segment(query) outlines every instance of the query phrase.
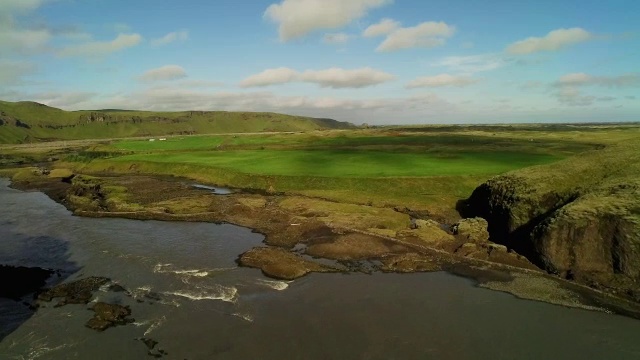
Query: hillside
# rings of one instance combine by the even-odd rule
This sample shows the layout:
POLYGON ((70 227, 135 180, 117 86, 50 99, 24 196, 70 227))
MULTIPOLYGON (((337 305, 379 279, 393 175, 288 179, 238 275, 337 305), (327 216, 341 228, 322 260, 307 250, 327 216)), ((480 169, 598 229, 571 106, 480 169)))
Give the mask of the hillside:
POLYGON ((23 143, 58 140, 89 139, 146 136, 181 135, 224 133, 287 131, 304 131, 328 129, 341 129, 354 128, 352 124, 329 119, 321 119, 272 113, 208 111, 160 112, 120 110, 66 111, 33 102, 10 102, 0 101, 0 143, 23 143))

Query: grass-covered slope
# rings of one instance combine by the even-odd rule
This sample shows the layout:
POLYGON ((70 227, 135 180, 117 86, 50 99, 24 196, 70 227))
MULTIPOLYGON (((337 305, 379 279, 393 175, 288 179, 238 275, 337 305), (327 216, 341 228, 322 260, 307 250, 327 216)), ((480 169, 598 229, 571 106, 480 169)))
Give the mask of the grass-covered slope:
POLYGON ((493 240, 501 242, 527 255, 534 261, 551 272, 598 287, 610 288, 627 293, 640 302, 640 221, 640 138, 630 141, 625 141, 602 150, 592 151, 552 164, 522 169, 490 179, 475 190, 463 210, 467 216, 480 216, 488 219, 493 240))
POLYGON ((157 112, 114 110, 82 111, 67 111, 32 102, 8 102, 0 101, 0 143, 25 143, 55 140, 94 139, 146 136, 229 133, 307 131, 313 130, 354 128, 352 124, 329 119, 320 119, 272 113, 234 112, 213 111, 157 112))

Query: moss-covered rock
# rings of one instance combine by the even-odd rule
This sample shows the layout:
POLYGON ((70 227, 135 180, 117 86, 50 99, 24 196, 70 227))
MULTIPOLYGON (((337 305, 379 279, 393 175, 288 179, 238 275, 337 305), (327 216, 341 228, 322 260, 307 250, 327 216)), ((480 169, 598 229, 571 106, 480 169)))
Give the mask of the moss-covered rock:
POLYGON ((56 306, 62 306, 68 304, 87 304, 92 298, 94 292, 104 285, 110 282, 110 279, 102 277, 88 277, 75 281, 58 285, 39 294, 38 296, 38 300, 49 302, 56 298, 62 298, 56 306))
POLYGON ((293 280, 303 276, 311 272, 336 272, 338 270, 329 266, 305 259, 298 255, 282 248, 268 247, 259 247, 250 250, 241 255, 238 261, 243 266, 258 268, 262 270, 265 275, 275 278, 285 280, 293 280))
POLYGON ((463 219, 456 223, 453 227, 453 231, 454 235, 457 235, 472 243, 486 243, 489 239, 488 224, 486 220, 482 218, 477 217, 475 218, 463 219))
POLYGON ((110 327, 118 325, 124 325, 132 322, 135 320, 130 318, 131 312, 130 307, 116 304, 110 304, 102 302, 98 302, 90 309, 94 311, 94 316, 86 324, 87 327, 97 331, 103 331, 110 327))

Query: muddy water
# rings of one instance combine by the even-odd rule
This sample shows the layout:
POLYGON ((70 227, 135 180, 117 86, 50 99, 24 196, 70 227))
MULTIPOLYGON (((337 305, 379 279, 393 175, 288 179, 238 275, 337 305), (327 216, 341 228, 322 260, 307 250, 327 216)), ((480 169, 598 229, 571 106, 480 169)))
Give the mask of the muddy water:
POLYGON ((443 273, 399 275, 363 275, 315 274, 291 283, 275 281, 263 277, 259 271, 237 267, 234 260, 242 251, 261 243, 262 237, 246 229, 229 225, 78 218, 40 193, 26 193, 9 189, 6 181, 0 181, 0 264, 39 266, 62 270, 60 278, 54 277, 51 281, 71 280, 91 275, 108 277, 129 290, 130 294, 101 291, 97 293, 98 300, 130 305, 136 322, 97 333, 83 326, 92 314, 82 304, 54 308, 52 304, 33 312, 20 303, 0 299, 0 359, 148 359, 148 348, 135 338, 146 337, 158 341, 157 348, 167 352, 166 359, 229 359, 248 358, 271 359, 506 359, 585 358, 629 359, 640 358, 640 321, 608 314, 568 308, 517 299, 509 295, 475 287, 472 281, 443 273))

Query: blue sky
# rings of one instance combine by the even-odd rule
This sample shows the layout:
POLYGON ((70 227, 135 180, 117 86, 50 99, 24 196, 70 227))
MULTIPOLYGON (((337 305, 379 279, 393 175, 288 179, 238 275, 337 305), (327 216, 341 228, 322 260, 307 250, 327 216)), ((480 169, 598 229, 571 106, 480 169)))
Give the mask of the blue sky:
POLYGON ((109 108, 156 110, 229 110, 270 111, 315 116, 369 124, 640 121, 640 2, 624 0, 596 1, 585 0, 491 1, 445 0, 162 0, 0 0, 0 100, 32 100, 69 110, 109 108))

